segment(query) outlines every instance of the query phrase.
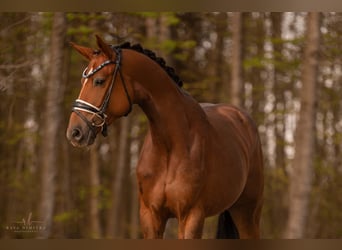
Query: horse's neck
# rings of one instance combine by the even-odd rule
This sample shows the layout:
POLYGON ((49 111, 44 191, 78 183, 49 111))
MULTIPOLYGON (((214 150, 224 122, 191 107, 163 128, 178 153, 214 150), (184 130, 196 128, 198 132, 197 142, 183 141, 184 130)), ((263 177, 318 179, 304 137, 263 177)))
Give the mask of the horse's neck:
POLYGON ((203 116, 203 111, 195 101, 191 97, 184 95, 182 91, 159 65, 157 65, 149 59, 144 57, 134 60, 130 74, 134 80, 135 84, 136 102, 142 109, 148 118, 150 127, 150 133, 154 144, 161 148, 164 148, 167 152, 176 150, 181 151, 187 148, 190 140, 189 126, 193 121, 189 119, 196 119, 198 111, 198 117, 203 116))
MULTIPOLYGON (((150 131, 152 137, 153 143, 159 147, 163 147, 167 151, 176 150, 174 149, 183 150, 183 147, 187 147, 186 143, 189 141, 189 136, 188 131, 190 124, 189 117, 187 114, 187 101, 180 91, 173 88, 166 88, 164 92, 153 93, 153 91, 149 92, 149 98, 140 104, 141 108, 149 119, 150 131)), ((157 84, 166 84, 161 82, 157 84)))

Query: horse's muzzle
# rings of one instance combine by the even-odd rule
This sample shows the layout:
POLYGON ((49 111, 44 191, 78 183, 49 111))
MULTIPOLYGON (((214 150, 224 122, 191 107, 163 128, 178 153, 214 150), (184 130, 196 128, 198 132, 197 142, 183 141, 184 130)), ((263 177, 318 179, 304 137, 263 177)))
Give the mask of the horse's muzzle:
POLYGON ((93 132, 93 131, 86 127, 83 127, 77 126, 75 127, 69 127, 67 130, 66 136, 67 138, 73 146, 78 147, 85 147, 90 145, 93 144, 96 136, 93 132))

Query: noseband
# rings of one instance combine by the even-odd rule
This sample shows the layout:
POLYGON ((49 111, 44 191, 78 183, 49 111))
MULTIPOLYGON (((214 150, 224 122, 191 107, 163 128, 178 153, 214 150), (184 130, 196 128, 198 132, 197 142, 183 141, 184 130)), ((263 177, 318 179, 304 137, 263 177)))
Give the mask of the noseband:
POLYGON ((78 115, 87 125, 96 136, 96 129, 101 127, 101 132, 103 136, 107 136, 107 125, 106 120, 107 116, 105 113, 108 106, 114 85, 117 74, 119 73, 125 92, 127 99, 129 103, 129 109, 124 116, 126 116, 131 112, 132 108, 132 102, 128 92, 126 84, 123 77, 120 69, 121 65, 121 48, 112 47, 116 54, 116 61, 108 60, 106 61, 90 72, 86 73, 87 68, 83 71, 82 77, 87 79, 103 68, 107 65, 112 64, 116 64, 113 74, 112 80, 110 85, 105 95, 104 101, 100 107, 96 107, 90 103, 80 99, 77 99, 74 103, 72 107, 72 111, 78 115), (98 125, 93 121, 88 120, 80 111, 92 114, 100 119, 101 121, 98 125))

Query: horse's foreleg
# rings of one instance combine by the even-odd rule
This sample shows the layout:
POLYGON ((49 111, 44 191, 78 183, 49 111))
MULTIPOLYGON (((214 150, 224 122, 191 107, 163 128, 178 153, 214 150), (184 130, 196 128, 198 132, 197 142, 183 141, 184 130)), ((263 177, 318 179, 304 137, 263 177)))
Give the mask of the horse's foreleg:
POLYGON ((140 204, 140 222, 143 234, 145 239, 152 239, 163 238, 163 236, 166 224, 167 219, 162 217, 163 216, 158 215, 154 209, 146 207, 142 201, 140 204))
POLYGON ((202 233, 204 224, 205 217, 203 211, 199 209, 194 208, 190 210, 190 212, 183 218, 179 219, 178 238, 183 239, 198 239, 202 237, 202 233))

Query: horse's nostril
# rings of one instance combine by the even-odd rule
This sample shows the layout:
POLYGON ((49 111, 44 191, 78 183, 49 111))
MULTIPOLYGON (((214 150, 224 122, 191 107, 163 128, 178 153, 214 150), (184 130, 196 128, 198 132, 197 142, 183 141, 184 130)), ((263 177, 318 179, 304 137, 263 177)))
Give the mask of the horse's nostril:
POLYGON ((82 138, 82 134, 80 129, 76 128, 72 130, 72 134, 71 134, 74 139, 79 140, 82 138))

